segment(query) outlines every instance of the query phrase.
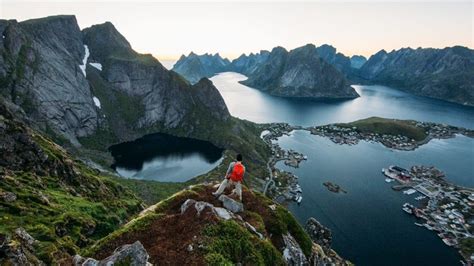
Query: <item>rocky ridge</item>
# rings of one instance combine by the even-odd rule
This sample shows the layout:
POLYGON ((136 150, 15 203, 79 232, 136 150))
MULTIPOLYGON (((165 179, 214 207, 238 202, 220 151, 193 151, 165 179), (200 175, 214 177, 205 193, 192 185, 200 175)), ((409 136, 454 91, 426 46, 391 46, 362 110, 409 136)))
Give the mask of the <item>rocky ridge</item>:
POLYGON ((368 61, 360 68, 359 76, 367 81, 373 83, 389 85, 409 92, 418 95, 471 106, 474 106, 474 51, 465 47, 457 46, 442 49, 424 48, 404 48, 388 52, 382 50, 370 57, 368 61))
POLYGON ((311 240, 289 212, 262 195, 244 189, 243 198, 243 205, 245 209, 235 208, 240 203, 230 197, 224 196, 218 200, 211 195, 216 186, 204 185, 198 185, 178 193, 166 200, 151 207, 136 219, 132 221, 116 233, 101 240, 94 246, 86 252, 86 255, 101 259, 108 255, 118 246, 139 241, 147 251, 150 257, 149 262, 155 264, 208 264, 215 265, 230 264, 299 265, 320 265, 324 262, 332 262, 338 265, 348 265, 346 261, 333 259, 326 256, 321 246, 311 240), (176 230, 182 233, 171 237, 171 232, 176 230), (150 234, 155 237, 150 238, 150 234))

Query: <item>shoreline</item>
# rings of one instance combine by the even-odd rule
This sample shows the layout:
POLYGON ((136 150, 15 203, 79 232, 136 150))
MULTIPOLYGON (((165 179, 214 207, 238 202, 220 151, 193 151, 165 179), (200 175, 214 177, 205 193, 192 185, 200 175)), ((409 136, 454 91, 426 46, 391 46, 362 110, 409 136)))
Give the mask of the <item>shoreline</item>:
MULTIPOLYGON (((474 130, 433 123, 419 122, 413 121, 417 127, 421 127, 426 130, 426 137, 419 141, 414 141, 405 137, 394 135, 386 135, 367 133, 362 133, 356 132, 357 128, 339 130, 347 127, 339 127, 334 124, 312 127, 293 126, 286 123, 273 123, 265 125, 261 137, 270 147, 272 151, 272 155, 267 164, 269 176, 266 180, 263 192, 279 203, 294 201, 301 204, 303 196, 303 191, 298 182, 298 178, 295 174, 278 169, 275 165, 284 159, 286 165, 291 167, 298 168, 300 163, 308 158, 304 155, 292 150, 285 150, 280 147, 278 143, 278 139, 285 135, 289 136, 294 130, 304 130, 308 131, 313 135, 317 135, 328 138, 335 143, 341 145, 356 145, 360 141, 365 141, 379 143, 390 149, 405 151, 412 151, 434 139, 448 139, 456 137, 458 135, 463 135, 470 138, 474 138, 474 130), (331 132, 318 130, 330 127, 333 126, 331 132)), ((392 186, 392 189, 399 191, 408 189, 414 187, 413 183, 399 182, 400 184, 392 186)), ((442 185, 449 185, 458 189, 471 191, 474 198, 474 189, 468 188, 449 183, 442 178, 442 185)), ((468 263, 474 263, 470 257, 461 253, 461 248, 456 244, 456 248, 464 260, 468 263)), ((447 242, 440 236, 445 244, 449 246, 447 242)), ((420 180, 415 185, 423 184, 420 180)))

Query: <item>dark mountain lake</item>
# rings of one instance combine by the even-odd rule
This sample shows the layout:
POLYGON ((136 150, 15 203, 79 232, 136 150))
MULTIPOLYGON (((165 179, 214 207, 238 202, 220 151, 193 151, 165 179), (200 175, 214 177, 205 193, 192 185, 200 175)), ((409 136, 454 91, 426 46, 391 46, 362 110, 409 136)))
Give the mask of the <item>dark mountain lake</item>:
MULTIPOLYGON (((353 146, 338 145, 325 138, 314 136, 305 131, 297 131, 278 140, 283 148, 296 150, 308 156, 308 161, 302 163, 298 169, 289 168, 282 164, 276 165, 281 169, 292 172, 299 176, 299 181, 303 190, 303 201, 301 205, 290 204, 289 209, 303 225, 309 217, 314 217, 332 230, 334 249, 357 265, 460 265, 460 256, 455 249, 445 245, 435 233, 414 225, 415 219, 409 216, 401 210, 403 202, 420 203, 414 200, 417 194, 408 196, 392 190, 381 175, 381 168, 395 164, 406 168, 416 164, 433 165, 445 172, 449 181, 465 186, 474 187, 474 140, 463 136, 445 140, 434 140, 414 151, 393 151, 379 144, 363 142, 353 146), (331 181, 341 186, 348 194, 335 194, 329 191, 321 184, 326 181, 331 181)), ((236 73, 221 73, 211 79, 222 95, 232 115, 256 122, 285 122, 295 125, 309 126, 340 122, 347 122, 374 116, 444 123, 474 129, 474 108, 462 106, 412 95, 385 86, 353 86, 362 97, 353 100, 338 102, 320 102, 289 99, 274 97, 238 83, 246 77, 236 73)))
POLYGON ((113 167, 119 175, 127 178, 144 179, 159 181, 184 182, 194 177, 207 172, 214 168, 220 163, 223 150, 208 142, 193 139, 177 137, 165 134, 151 134, 143 137, 134 141, 118 144, 110 147, 109 149, 115 161, 113 167))

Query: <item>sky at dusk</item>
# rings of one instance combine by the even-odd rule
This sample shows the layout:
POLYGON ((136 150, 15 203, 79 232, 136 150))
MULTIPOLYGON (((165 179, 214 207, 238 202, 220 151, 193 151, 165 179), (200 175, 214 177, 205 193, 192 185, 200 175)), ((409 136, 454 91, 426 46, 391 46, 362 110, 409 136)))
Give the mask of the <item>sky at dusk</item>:
POLYGON ((368 56, 382 49, 389 50, 405 47, 429 47, 442 48, 447 46, 462 45, 473 49, 474 39, 473 27, 474 21, 474 1, 455 2, 451 1, 418 2, 402 1, 357 1, 273 2, 269 1, 251 2, 185 2, 123 1, 119 2, 109 1, 96 2, 88 1, 44 1, 0 0, 0 18, 5 19, 16 19, 20 21, 28 19, 61 14, 71 14, 75 15, 81 28, 109 21, 128 39, 134 49, 142 53, 150 53, 161 59, 176 59, 181 55, 193 51, 199 54, 209 52, 219 54, 233 59, 243 53, 257 52, 262 49, 269 50, 277 45, 291 49, 310 43, 317 45, 330 44, 346 55, 362 54, 368 56))

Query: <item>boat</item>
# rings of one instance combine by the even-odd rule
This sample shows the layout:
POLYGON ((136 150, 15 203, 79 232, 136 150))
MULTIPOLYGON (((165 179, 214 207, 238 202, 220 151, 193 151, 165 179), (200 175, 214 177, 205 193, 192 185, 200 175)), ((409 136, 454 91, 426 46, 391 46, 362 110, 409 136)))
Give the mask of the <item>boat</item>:
POLYGON ((414 224, 421 227, 424 227, 424 224, 417 223, 415 222, 414 224))
POLYGON ((403 206, 402 210, 409 214, 413 214, 413 212, 410 208, 404 207, 403 206))
POLYGON ((403 194, 409 195, 413 194, 417 192, 415 189, 409 189, 402 192, 405 193, 403 194))
POLYGON ((447 245, 449 246, 453 246, 457 244, 457 241, 455 239, 447 238, 442 238, 443 242, 447 245))
POLYGON ((395 180, 391 178, 387 178, 386 177, 385 182, 389 183, 394 181, 395 180))
POLYGON ((300 204, 302 200, 302 196, 299 196, 297 199, 297 203, 300 204))

